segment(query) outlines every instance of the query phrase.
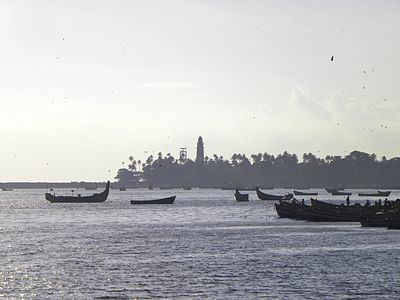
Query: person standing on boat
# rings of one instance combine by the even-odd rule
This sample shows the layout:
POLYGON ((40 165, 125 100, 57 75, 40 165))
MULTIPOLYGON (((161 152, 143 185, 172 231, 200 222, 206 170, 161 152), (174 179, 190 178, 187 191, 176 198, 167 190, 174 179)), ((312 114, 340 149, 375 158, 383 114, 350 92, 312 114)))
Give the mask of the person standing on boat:
POLYGON ((348 207, 350 204, 350 200, 348 195, 346 198, 346 203, 348 207))

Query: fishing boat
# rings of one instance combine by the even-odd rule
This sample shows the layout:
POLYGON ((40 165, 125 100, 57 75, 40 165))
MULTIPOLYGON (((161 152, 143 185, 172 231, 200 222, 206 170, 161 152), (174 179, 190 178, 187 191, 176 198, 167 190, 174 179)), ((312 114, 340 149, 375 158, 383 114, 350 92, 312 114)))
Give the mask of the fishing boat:
POLYGON ((337 188, 325 188, 325 190, 329 193, 335 192, 337 191, 341 191, 345 189, 343 187, 339 187, 337 188))
POLYGON ((2 188, 2 191, 13 191, 13 189, 11 188, 2 188))
POLYGON ((120 186, 119 189, 121 191, 126 191, 127 189, 127 187, 125 186, 120 186))
POLYGON ((331 203, 311 198, 311 205, 314 207, 321 209, 332 209, 353 210, 358 210, 360 211, 365 210, 378 212, 378 211, 382 210, 382 206, 362 206, 361 204, 357 203, 348 206, 343 204, 344 203, 340 204, 331 203))
POLYGON ((322 209, 311 206, 302 206, 297 208, 297 214, 301 216, 301 218, 309 221, 324 222, 359 222, 360 218, 360 214, 356 211, 352 211, 337 209, 331 209, 333 210, 326 209, 322 209))
POLYGON ((135 205, 148 204, 173 204, 175 200, 176 196, 172 196, 170 197, 157 199, 149 200, 131 200, 130 203, 135 205))
POLYGON ((343 205, 338 205, 314 199, 311 199, 311 203, 312 211, 309 211, 311 219, 321 221, 335 221, 340 222, 347 221, 356 222, 360 221, 360 217, 363 215, 371 215, 383 210, 383 208, 379 206, 363 206, 358 203, 351 205, 347 206, 343 205))
POLYGON ((190 186, 183 186, 182 189, 185 190, 190 190, 193 188, 190 186))
POLYGON ((249 194, 244 194, 240 193, 238 189, 236 189, 235 192, 234 197, 235 195, 235 200, 239 202, 249 201, 249 194))
POLYGON ((290 218, 295 219, 296 217, 296 206, 298 205, 290 202, 280 201, 279 203, 275 203, 275 208, 277 213, 280 218, 290 218))
POLYGON ((375 193, 358 193, 358 196, 377 197, 389 197, 389 196, 391 193, 391 191, 378 191, 375 193))
POLYGON ((361 215, 360 220, 361 226, 364 227, 388 227, 388 218, 392 216, 393 212, 392 213, 386 212, 376 212, 378 213, 367 215, 361 215))
POLYGON ((400 215, 398 214, 393 214, 387 218, 387 225, 388 229, 400 229, 400 215))
POLYGON ((55 194, 47 193, 45 193, 45 199, 53 203, 90 203, 103 202, 107 199, 109 192, 110 186, 110 182, 108 181, 106 185, 105 189, 103 192, 87 196, 82 196, 79 194, 76 196, 55 196, 55 194))
POLYGON ((318 195, 318 192, 303 192, 296 190, 294 190, 294 195, 299 196, 314 196, 318 195))
POLYGON ((337 191, 332 191, 331 194, 335 196, 348 196, 353 194, 350 192, 346 192, 335 190, 337 191))
POLYGON ((289 200, 293 198, 293 194, 291 193, 289 193, 285 195, 279 196, 281 195, 274 195, 263 193, 257 186, 256 191, 257 195, 260 200, 289 200))

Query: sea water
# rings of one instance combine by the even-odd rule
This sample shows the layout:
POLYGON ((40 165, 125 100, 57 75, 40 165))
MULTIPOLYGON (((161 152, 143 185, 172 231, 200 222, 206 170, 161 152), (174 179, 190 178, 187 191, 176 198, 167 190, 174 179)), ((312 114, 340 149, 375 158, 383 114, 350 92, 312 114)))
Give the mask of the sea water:
MULTIPOLYGON (((278 218, 272 201, 258 201, 255 192, 250 192, 250 202, 233 201, 233 192, 214 189, 162 190, 129 189, 124 192, 112 189, 106 202, 91 204, 51 204, 44 199, 45 190, 15 190, 11 192, 0 192, 0 296, 9 299, 206 299, 398 299, 400 292, 400 231, 377 228, 361 228, 359 223, 316 223, 278 218), (130 205, 130 199, 154 199, 177 195, 174 205, 130 205)), ((320 198, 343 204, 345 197, 329 197, 325 191, 319 190, 320 198)), ((393 191, 390 199, 400 198, 400 191, 393 191)), ((70 190, 56 190, 57 194, 71 194, 70 190)), ((283 194, 285 190, 274 190, 267 193, 283 194)), ((351 196, 352 201, 365 199, 351 196)), ((90 194, 94 191, 80 191, 84 194, 90 194)))

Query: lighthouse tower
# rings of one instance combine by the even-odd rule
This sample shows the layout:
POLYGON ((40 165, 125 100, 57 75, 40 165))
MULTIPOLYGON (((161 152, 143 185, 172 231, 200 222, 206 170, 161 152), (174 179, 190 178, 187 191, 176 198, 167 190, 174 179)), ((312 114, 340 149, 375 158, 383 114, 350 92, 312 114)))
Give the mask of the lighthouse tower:
POLYGON ((198 139, 197 146, 197 150, 196 163, 199 164, 203 164, 204 162, 204 145, 202 137, 200 136, 198 139))

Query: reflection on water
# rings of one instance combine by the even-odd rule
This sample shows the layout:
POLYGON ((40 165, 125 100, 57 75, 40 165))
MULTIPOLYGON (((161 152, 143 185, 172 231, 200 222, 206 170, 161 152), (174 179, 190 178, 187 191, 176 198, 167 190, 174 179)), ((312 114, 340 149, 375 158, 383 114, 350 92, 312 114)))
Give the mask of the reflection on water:
POLYGON ((335 299, 342 298, 363 299, 396 298, 400 291, 397 274, 400 256, 400 231, 362 228, 356 223, 319 224, 277 218, 272 202, 257 201, 254 193, 250 192, 250 203, 234 203, 232 191, 194 189, 190 191, 129 190, 125 192, 112 191, 107 202, 96 204, 51 204, 44 200, 44 190, 20 190, 0 194, 0 222, 1 244, 0 294, 6 298, 86 298, 105 299, 114 297, 119 299, 146 298, 210 298, 217 299, 260 298, 283 299, 293 298, 316 299, 335 299), (144 199, 170 195, 177 193, 177 200, 173 206, 131 206, 129 199, 144 199))

